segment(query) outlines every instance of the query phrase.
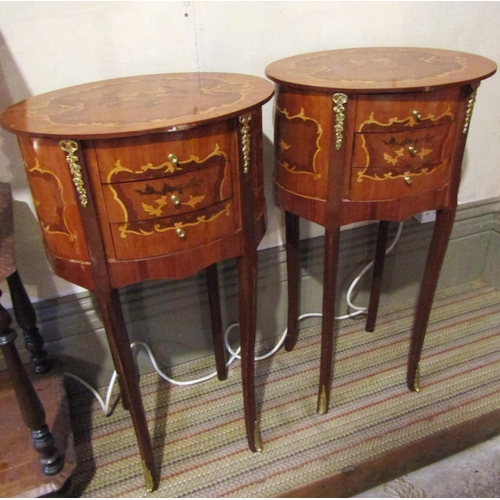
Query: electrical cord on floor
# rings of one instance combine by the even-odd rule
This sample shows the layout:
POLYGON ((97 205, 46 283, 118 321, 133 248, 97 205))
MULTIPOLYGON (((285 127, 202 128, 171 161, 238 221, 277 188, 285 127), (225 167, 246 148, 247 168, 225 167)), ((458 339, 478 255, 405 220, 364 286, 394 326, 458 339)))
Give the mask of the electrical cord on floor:
MULTIPOLYGON (((172 384, 181 386, 197 384, 209 380, 217 375, 217 371, 205 376, 197 379, 185 381, 178 381, 167 376, 159 367, 149 345, 141 341, 136 341, 130 344, 132 349, 141 348, 145 349, 155 370, 163 379, 172 384)), ((105 400, 102 397, 99 392, 78 376, 64 371, 65 375, 77 381, 93 393, 100 405, 105 415, 109 415, 112 407, 111 402, 111 396, 117 377, 117 372, 114 371, 109 384, 105 400)), ((342 316, 335 317, 336 320, 351 318, 367 312, 367 308, 358 306, 352 303, 351 297, 355 287, 360 280, 373 265, 375 261, 372 261, 365 266, 352 282, 347 292, 347 306, 355 311, 342 316)), ((240 324, 238 323, 232 323, 226 330, 224 334, 224 342, 226 349, 230 355, 230 359, 226 363, 228 367, 233 363, 235 359, 241 359, 240 354, 241 346, 234 351, 229 344, 229 333, 240 324)), ((261 356, 255 357, 255 361, 263 360, 275 354, 282 346, 286 337, 287 330, 286 328, 278 342, 272 350, 261 356)), ((396 245, 402 232, 403 222, 399 223, 397 232, 392 243, 386 250, 385 255, 391 252, 396 245)), ((322 317, 322 313, 306 313, 298 317, 299 321, 307 318, 316 317, 322 317)))

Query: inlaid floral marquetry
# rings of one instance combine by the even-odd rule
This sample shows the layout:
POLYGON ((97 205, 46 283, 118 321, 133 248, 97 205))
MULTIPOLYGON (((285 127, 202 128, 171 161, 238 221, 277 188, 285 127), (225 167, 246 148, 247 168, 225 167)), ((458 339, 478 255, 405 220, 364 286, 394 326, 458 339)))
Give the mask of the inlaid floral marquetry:
POLYGON ((290 113, 286 108, 282 109, 277 106, 276 111, 280 136, 277 163, 288 172, 292 174, 304 174, 309 175, 316 180, 321 178, 321 174, 317 169, 316 163, 317 157, 321 150, 321 139, 323 132, 321 124, 313 118, 306 115, 304 108, 295 113, 290 113), (308 149, 301 147, 301 143, 297 143, 297 137, 302 137, 306 139, 308 143, 314 144, 314 149, 308 149))

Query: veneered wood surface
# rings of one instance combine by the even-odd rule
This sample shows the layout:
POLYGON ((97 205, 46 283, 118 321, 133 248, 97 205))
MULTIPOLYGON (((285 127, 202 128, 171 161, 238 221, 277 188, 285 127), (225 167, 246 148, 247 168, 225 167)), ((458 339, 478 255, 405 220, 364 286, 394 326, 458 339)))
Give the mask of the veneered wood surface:
POLYGON ((99 171, 102 183, 111 183, 132 181, 157 178, 189 172, 214 163, 220 164, 232 159, 234 154, 230 140, 231 134, 231 120, 220 122, 198 127, 188 131, 153 134, 145 136, 97 140, 92 143, 95 149, 96 159, 96 167, 99 171), (172 154, 177 157, 177 164, 173 164, 168 158, 172 154))
POLYGON ((438 90, 422 92, 413 92, 393 94, 390 97, 383 93, 379 94, 361 94, 357 95, 356 112, 356 122, 354 126, 356 132, 381 132, 404 131, 410 127, 416 129, 450 122, 457 118, 457 109, 460 96, 460 87, 455 87, 438 90))
POLYGON ((401 47, 379 47, 332 50, 299 55, 273 62, 266 67, 265 73, 271 80, 294 87, 362 93, 386 93, 416 90, 426 90, 448 86, 462 85, 486 78, 495 73, 497 66, 494 62, 484 57, 467 53, 440 49, 401 47))
POLYGON ((32 196, 37 213, 45 248, 60 257, 86 263, 90 260, 78 208, 79 202, 73 184, 71 174, 66 159, 66 154, 62 152, 57 140, 44 138, 19 136, 18 139, 32 196))
POLYGON ((273 85, 262 78, 246 75, 223 73, 171 73, 114 79, 70 87, 29 98, 8 108, 0 119, 2 126, 15 133, 76 139, 103 137, 119 137, 185 129, 207 122, 230 118, 269 100, 273 93, 273 85))

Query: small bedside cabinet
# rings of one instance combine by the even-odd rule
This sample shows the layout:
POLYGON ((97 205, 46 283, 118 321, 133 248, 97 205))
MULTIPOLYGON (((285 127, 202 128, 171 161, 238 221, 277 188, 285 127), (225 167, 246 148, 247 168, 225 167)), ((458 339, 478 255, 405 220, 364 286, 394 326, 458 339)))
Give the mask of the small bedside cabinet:
POLYGON ((297 339, 297 321, 299 305, 299 216, 325 227, 325 243, 320 374, 318 410, 321 414, 328 410, 332 372, 334 336, 335 296, 340 226, 358 221, 379 220, 379 232, 366 329, 374 331, 379 298, 389 221, 400 221, 425 210, 438 210, 414 321, 408 364, 407 383, 410 390, 418 390, 419 362, 434 294, 455 216, 462 159, 477 89, 481 80, 495 74, 496 64, 486 58, 462 52, 417 48, 365 48, 327 51, 295 56, 272 63, 266 69, 267 76, 276 83, 275 126, 275 145, 276 159, 274 179, 280 205, 285 210, 288 281, 288 333, 284 344, 287 350, 292 350, 297 339))
POLYGON ((273 96, 273 85, 265 79, 245 75, 218 73, 179 73, 124 78, 81 85, 29 98, 7 109, 1 117, 2 125, 17 135, 42 232, 47 255, 55 273, 66 280, 86 288, 95 294, 117 372, 125 407, 130 411, 139 445, 147 488, 151 491, 157 487, 158 478, 131 351, 118 293, 120 287, 151 279, 180 279, 206 268, 218 375, 221 380, 227 376, 221 322, 216 262, 237 257, 239 278, 239 312, 242 352, 243 395, 246 429, 250 450, 257 451, 260 447, 254 395, 254 346, 255 342, 257 246, 265 231, 265 206, 263 183, 261 106, 273 96))

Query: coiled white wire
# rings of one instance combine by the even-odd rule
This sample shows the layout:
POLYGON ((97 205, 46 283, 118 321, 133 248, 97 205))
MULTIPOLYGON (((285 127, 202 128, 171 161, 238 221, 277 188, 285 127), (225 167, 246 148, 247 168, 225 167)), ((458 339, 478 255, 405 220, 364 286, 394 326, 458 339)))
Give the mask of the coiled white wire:
MULTIPOLYGON (((140 341, 136 341, 130 344, 133 350, 140 346, 145 349, 153 366, 156 371, 163 379, 172 384, 181 386, 197 384, 214 378, 217 374, 217 371, 197 379, 185 381, 178 381, 169 377, 160 369, 149 346, 144 342, 140 341)), ((109 415, 112 407, 111 402, 111 396, 117 377, 117 372, 114 371, 109 384, 105 400, 101 396, 99 392, 78 376, 67 372, 63 373, 67 376, 76 380, 93 393, 100 405, 105 415, 109 415)), ((351 302, 351 296, 355 287, 360 280, 373 265, 375 261, 370 261, 361 271, 352 282, 347 292, 347 303, 349 308, 354 309, 354 312, 334 318, 338 320, 357 316, 366 312, 368 308, 357 306, 351 302)), ((224 333, 224 340, 225 346, 230 355, 230 357, 226 364, 228 367, 233 363, 235 359, 241 359, 240 353, 241 347, 238 347, 235 352, 230 346, 228 337, 230 332, 240 324, 234 323, 228 327, 224 333)), ((278 342, 272 350, 261 356, 255 357, 255 361, 263 360, 275 354, 281 347, 286 337, 287 330, 286 328, 278 342)), ((386 250, 385 255, 391 252, 396 245, 402 232, 403 222, 399 223, 397 232, 392 243, 386 250)), ((307 318, 316 317, 322 317, 322 313, 306 313, 298 317, 299 321, 307 318)))

